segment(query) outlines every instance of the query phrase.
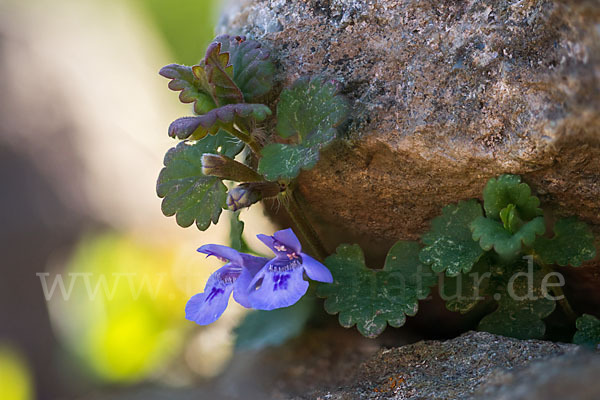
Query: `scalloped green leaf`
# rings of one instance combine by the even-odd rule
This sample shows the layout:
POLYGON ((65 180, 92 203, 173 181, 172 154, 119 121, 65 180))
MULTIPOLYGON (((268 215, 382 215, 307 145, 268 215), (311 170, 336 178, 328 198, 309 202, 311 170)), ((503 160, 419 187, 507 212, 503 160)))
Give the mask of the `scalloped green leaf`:
POLYGON ((554 237, 550 239, 542 237, 538 238, 534 244, 534 250, 539 256, 545 264, 557 264, 561 266, 571 265, 574 266, 579 266, 585 261, 596 258, 596 249, 594 243, 594 236, 590 228, 583 222, 574 217, 559 219, 554 226, 554 237))
POLYGON ((521 177, 517 175, 504 174, 496 178, 491 178, 486 185, 483 192, 484 206, 487 218, 500 219, 500 212, 512 203, 518 216, 523 220, 528 221, 538 216, 542 215, 542 210, 538 207, 540 203, 538 198, 531 195, 531 188, 525 183, 521 183, 521 177))
POLYGON ((576 320, 576 325, 577 331, 573 338, 573 343, 593 348, 598 348, 600 345, 600 320, 594 316, 588 314, 584 314, 576 320))
POLYGON ((542 339, 546 328, 543 319, 552 313, 556 307, 555 300, 547 299, 541 285, 545 275, 539 266, 535 265, 528 267, 526 263, 519 260, 518 267, 501 277, 497 282, 497 288, 494 298, 498 304, 498 308, 492 313, 487 315, 480 321, 478 329, 500 335, 512 337, 519 339, 542 339))
POLYGON ((268 180, 287 179, 291 180, 299 174, 301 169, 307 170, 313 167, 317 162, 319 158, 319 150, 316 148, 297 146, 276 143, 272 143, 264 147, 261 152, 262 157, 259 163, 258 172, 264 176, 268 180))
POLYGON ((242 103, 238 104, 231 104, 218 108, 212 110, 203 115, 192 117, 186 117, 180 118, 172 122, 168 132, 170 137, 175 137, 179 139, 189 139, 198 140, 204 138, 207 134, 215 135, 221 129, 228 131, 234 130, 234 124, 251 119, 258 122, 262 121, 272 114, 271 110, 265 105, 261 104, 251 104, 242 103))
POLYGON ((456 276, 461 273, 467 273, 484 253, 479 244, 473 240, 469 225, 477 218, 483 215, 482 206, 475 200, 462 201, 455 205, 448 205, 442 209, 442 215, 433 219, 431 223, 431 231, 422 236, 422 240, 427 246, 421 250, 419 257, 422 263, 429 264, 434 272, 440 272, 445 271, 447 276, 456 276))
POLYGON ((277 143, 266 146, 262 151, 258 171, 270 180, 295 178, 302 169, 307 170, 313 168, 319 160, 320 151, 330 144, 336 137, 336 127, 343 122, 348 113, 349 109, 346 99, 339 94, 340 84, 334 80, 327 80, 321 77, 306 77, 298 79, 289 89, 283 89, 277 108, 277 124, 276 128, 279 135, 285 138, 296 136, 297 144, 283 144, 277 143))
POLYGON ((221 52, 230 54, 230 62, 233 66, 233 80, 242 92, 246 102, 254 102, 261 96, 269 92, 273 86, 273 78, 275 74, 275 68, 270 58, 270 52, 266 49, 258 42, 254 40, 249 40, 242 36, 237 36, 221 35, 213 40, 221 44, 221 52))
POLYGON ((229 104, 244 103, 243 93, 233 80, 234 72, 234 68, 230 61, 230 53, 222 51, 222 43, 214 42, 208 46, 204 62, 205 66, 194 66, 192 70, 195 76, 199 77, 205 74, 208 82, 211 88, 211 92, 218 106, 223 106, 229 104))
POLYGON ((243 144, 232 138, 223 131, 215 136, 209 136, 200 141, 184 141, 169 150, 165 156, 164 163, 165 167, 161 170, 157 183, 157 195, 163 199, 161 206, 162 211, 165 216, 176 216, 177 223, 183 227, 187 227, 195 223, 199 230, 206 230, 211 223, 217 223, 226 199, 226 186, 217 178, 203 175, 201 162, 202 154, 207 153, 222 154, 233 157, 243 148, 243 144))
POLYGON ((336 127, 343 122, 348 113, 349 108, 346 98, 339 94, 342 86, 338 81, 317 76, 298 78, 290 88, 284 89, 281 93, 277 109, 277 121, 276 130, 281 137, 288 138, 294 135, 298 135, 300 144, 318 132, 336 127))
POLYGON ((194 112, 198 114, 203 114, 216 107, 216 105, 211 95, 211 90, 208 84, 205 74, 201 73, 196 77, 192 71, 193 67, 175 64, 171 64, 162 68, 159 72, 160 75, 172 80, 168 84, 169 89, 176 91, 180 91, 179 98, 182 103, 194 103, 194 112))
POLYGON ((443 286, 440 287, 440 295, 444 301, 447 309, 454 312, 466 313, 472 310, 480 301, 484 300, 484 296, 488 293, 491 274, 489 265, 487 259, 480 259, 472 268, 469 273, 460 274, 454 277, 444 276, 443 286))
POLYGON ((339 321, 342 326, 349 328, 356 324, 357 328, 362 335, 373 338, 381 334, 388 324, 393 327, 400 327, 405 323, 406 317, 415 315, 418 308, 418 300, 426 298, 429 294, 431 286, 435 285, 438 279, 428 266, 421 264, 418 259, 420 245, 415 242, 399 241, 390 249, 385 262, 385 267, 381 270, 368 269, 365 264, 363 252, 358 245, 340 245, 335 254, 330 256, 325 261, 325 265, 331 270, 335 282, 328 284, 319 284, 317 291, 318 296, 325 297, 325 310, 331 314, 339 313, 339 321))
POLYGON ((538 217, 526 223, 514 234, 505 229, 502 222, 483 217, 478 217, 470 226, 473 240, 478 241, 483 250, 488 251, 492 249, 504 259, 508 259, 516 257, 521 250, 523 244, 527 246, 532 246, 536 239, 536 235, 543 235, 545 231, 545 223, 543 217, 538 217))

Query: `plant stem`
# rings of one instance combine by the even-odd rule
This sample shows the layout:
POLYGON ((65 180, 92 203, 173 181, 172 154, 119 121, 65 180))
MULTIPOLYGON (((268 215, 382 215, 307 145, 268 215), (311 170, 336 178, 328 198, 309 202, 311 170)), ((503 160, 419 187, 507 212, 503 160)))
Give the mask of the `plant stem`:
MULTIPOLYGON (((564 313, 570 320, 574 321, 577 319, 577 315, 571 306, 567 299, 561 286, 553 285, 550 289, 554 297, 559 298, 558 302, 564 313)), ((543 273, 547 275, 548 274, 556 272, 553 268, 548 265, 544 263, 536 257, 536 263, 541 266, 543 273)))
POLYGON ((226 130, 230 133, 247 144, 256 156, 260 158, 260 153, 261 149, 260 145, 254 139, 250 134, 242 132, 242 131, 234 127, 233 128, 226 130))
POLYGON ((295 192, 291 189, 288 188, 286 191, 281 193, 282 201, 289 215, 310 248, 313 255, 322 262, 328 254, 315 231, 303 212, 301 207, 296 198, 295 192))

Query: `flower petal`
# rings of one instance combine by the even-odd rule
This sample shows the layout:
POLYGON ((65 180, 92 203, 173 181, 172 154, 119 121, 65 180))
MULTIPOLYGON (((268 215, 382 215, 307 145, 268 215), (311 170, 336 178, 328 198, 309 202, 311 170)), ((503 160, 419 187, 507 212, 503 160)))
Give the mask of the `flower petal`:
POLYGON ((251 308, 248 298, 250 283, 255 276, 269 260, 268 258, 254 256, 243 253, 241 253, 244 262, 244 266, 241 273, 235 282, 233 296, 238 303, 247 308, 251 308))
POLYGON ((269 260, 268 258, 254 256, 244 253, 240 253, 242 260, 242 266, 247 269, 248 269, 252 277, 256 275, 269 260))
POLYGON ((294 253, 299 254, 301 250, 301 244, 291 228, 275 232, 273 236, 270 236, 262 234, 257 235, 258 239, 262 241, 266 245, 279 257, 287 258, 287 256, 294 253))
POLYGON ((275 258, 265 265, 261 271, 254 277, 250 284, 248 298, 250 304, 253 308, 263 310, 270 310, 290 306, 296 303, 307 291, 309 283, 303 279, 303 269, 299 263, 281 259, 275 258), (258 286, 258 289, 253 289, 258 286))
POLYGON ((243 269, 242 272, 234 284, 233 296, 236 302, 243 306, 247 308, 251 308, 251 305, 248 299, 248 295, 250 290, 250 285, 252 280, 256 274, 252 274, 249 269, 243 269))
POLYGON ((233 268, 228 264, 213 273, 208 280, 204 292, 194 295, 188 302, 185 309, 186 313, 186 319, 195 322, 200 325, 207 325, 217 320, 224 312, 228 304, 229 298, 234 287, 234 283, 238 277, 239 273, 233 268))
POLYGON ((204 245, 197 249, 198 252, 206 254, 209 256, 215 256, 221 259, 224 259, 233 263, 241 266, 243 263, 241 255, 238 251, 227 246, 215 244, 207 244, 209 245, 204 245))
POLYGON ((287 228, 289 229, 282 230, 275 232, 273 236, 275 240, 279 241, 281 243, 290 249, 289 253, 290 252, 294 252, 298 254, 301 252, 301 244, 297 237, 291 228, 287 228))
POLYGON ((333 283, 333 278, 331 273, 326 266, 321 263, 320 262, 304 253, 301 253, 304 269, 308 277, 313 280, 328 283, 333 283))
POLYGON ((271 236, 266 235, 262 234, 258 234, 257 237, 260 241, 261 241, 268 247, 276 254, 279 252, 274 248, 274 238, 271 236))

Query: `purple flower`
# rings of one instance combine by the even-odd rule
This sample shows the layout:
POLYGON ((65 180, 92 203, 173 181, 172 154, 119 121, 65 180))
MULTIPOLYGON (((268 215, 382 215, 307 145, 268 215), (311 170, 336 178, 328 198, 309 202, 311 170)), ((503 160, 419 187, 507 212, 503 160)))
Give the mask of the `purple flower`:
POLYGON ((186 305, 186 319, 193 321, 200 325, 206 325, 216 321, 226 309, 232 290, 234 299, 244 307, 250 307, 247 295, 251 280, 269 259, 241 253, 226 246, 211 244, 201 247, 197 250, 209 256, 215 256, 228 263, 216 271, 209 277, 203 293, 195 294, 186 305))
POLYGON ((306 254, 301 252, 301 243, 290 228, 276 232, 273 236, 261 235, 256 236, 273 251, 276 256, 265 264, 249 283, 248 301, 252 308, 263 310, 270 310, 290 306, 296 303, 307 291, 309 284, 303 277, 304 273, 313 280, 329 283, 334 282, 331 273, 323 264, 306 254))

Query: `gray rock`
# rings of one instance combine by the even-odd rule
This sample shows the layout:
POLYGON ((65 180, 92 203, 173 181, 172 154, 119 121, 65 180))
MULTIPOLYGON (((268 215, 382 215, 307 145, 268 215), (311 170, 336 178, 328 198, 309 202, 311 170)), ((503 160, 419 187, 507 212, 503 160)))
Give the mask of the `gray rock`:
POLYGON ((600 385, 597 378, 600 372, 600 355, 590 353, 574 345, 539 341, 522 341, 480 332, 470 332, 458 338, 444 342, 428 341, 381 351, 357 369, 354 385, 334 391, 312 394, 304 398, 335 399, 426 399, 430 400, 453 399, 547 399, 551 398, 590 399, 600 398, 600 385))
MULTIPOLYGON (((418 238, 445 204, 479 196, 488 178, 504 173, 520 174, 538 192, 545 208, 556 216, 576 214, 600 231, 600 8, 597 1, 530 1, 484 0, 462 1, 381 0, 375 1, 331 0, 284 1, 280 0, 249 0, 236 13, 225 18, 221 31, 245 34, 271 46, 280 63, 280 79, 285 85, 303 74, 324 74, 337 77, 345 83, 346 93, 355 106, 346 136, 326 153, 315 169, 300 175, 300 189, 331 252, 341 242, 360 243, 370 261, 381 262, 394 240, 418 238)), ((600 308, 600 297, 593 288, 600 284, 600 261, 578 271, 579 286, 574 289, 589 313, 600 308)))
POLYGON ((600 385, 598 381, 600 374, 600 356, 591 354, 574 354, 561 356, 544 361, 535 362, 522 369, 497 373, 477 391, 476 399, 487 400, 491 399, 498 400, 528 400, 565 399, 592 400, 600 399, 600 385))

